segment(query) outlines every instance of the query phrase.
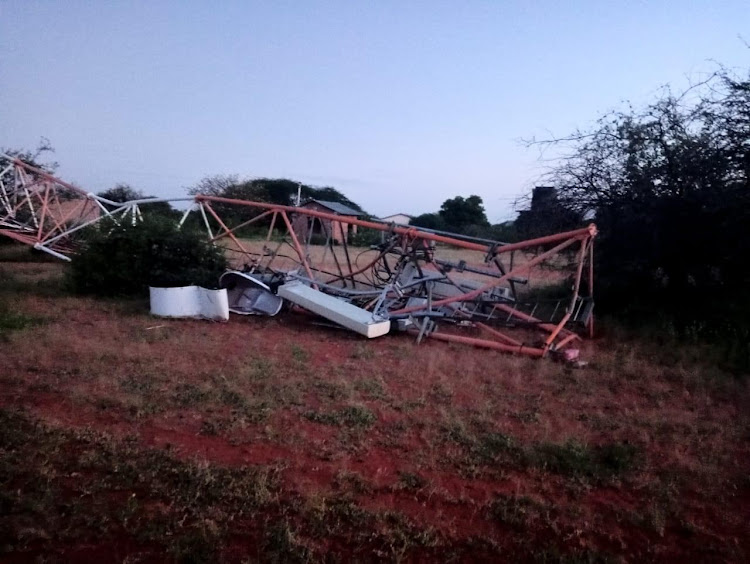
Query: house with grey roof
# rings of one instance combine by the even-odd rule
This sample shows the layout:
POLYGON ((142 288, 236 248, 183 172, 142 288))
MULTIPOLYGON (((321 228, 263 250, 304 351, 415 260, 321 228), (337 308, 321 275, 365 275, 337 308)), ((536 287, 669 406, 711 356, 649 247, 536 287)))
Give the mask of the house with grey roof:
MULTIPOLYGON (((312 236, 319 236, 326 239, 329 234, 335 243, 348 242, 351 236, 357 233, 357 226, 333 219, 324 219, 298 215, 293 222, 295 232, 301 240, 306 240, 312 236)), ((364 213, 338 202, 310 199, 299 207, 342 217, 342 219, 354 219, 361 217, 364 213)))
POLYGON ((414 216, 403 213, 396 213, 391 215, 379 218, 381 222, 382 221, 388 223, 394 223, 398 225, 409 225, 414 216))

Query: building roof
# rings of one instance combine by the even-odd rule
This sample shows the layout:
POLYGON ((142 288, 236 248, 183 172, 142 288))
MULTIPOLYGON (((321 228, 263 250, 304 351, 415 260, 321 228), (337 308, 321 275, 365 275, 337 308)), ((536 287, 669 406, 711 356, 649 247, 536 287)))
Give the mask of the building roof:
POLYGON ((382 220, 386 220, 386 219, 398 216, 403 216, 413 220, 414 216, 404 213, 395 213, 379 218, 382 220))
POLYGON ((314 202, 329 209, 330 210, 339 215, 354 216, 358 216, 363 215, 362 212, 356 210, 350 207, 345 205, 338 202, 320 200, 312 199, 307 202, 304 205, 314 202))

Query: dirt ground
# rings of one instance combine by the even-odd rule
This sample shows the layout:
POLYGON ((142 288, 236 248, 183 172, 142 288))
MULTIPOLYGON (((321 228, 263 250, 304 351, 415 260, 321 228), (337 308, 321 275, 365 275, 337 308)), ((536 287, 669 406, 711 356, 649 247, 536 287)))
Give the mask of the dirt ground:
POLYGON ((750 397, 746 377, 725 371, 710 348, 672 346, 668 339, 634 339, 604 325, 605 335, 585 344, 580 356, 589 363, 581 368, 437 342, 416 343, 399 334, 370 341, 317 323, 314 317, 289 313, 273 318, 232 317, 228 323, 158 319, 149 315, 147 301, 97 300, 69 295, 61 284, 64 265, 27 259, 0 263, 0 559, 4 562, 347 562, 351 561, 464 562, 741 562, 750 560, 750 397))

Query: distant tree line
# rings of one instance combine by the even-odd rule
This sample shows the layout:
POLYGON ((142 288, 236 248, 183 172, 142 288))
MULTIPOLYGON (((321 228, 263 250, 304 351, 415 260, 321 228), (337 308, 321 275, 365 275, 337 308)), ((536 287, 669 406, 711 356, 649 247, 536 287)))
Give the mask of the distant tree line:
POLYGON ((412 218, 410 225, 433 230, 443 231, 475 237, 506 241, 515 240, 517 236, 512 222, 509 222, 493 225, 488 221, 482 198, 476 195, 471 195, 467 197, 458 196, 444 201, 439 211, 431 213, 425 213, 412 218))
MULTIPOLYGON (((299 189, 302 203, 312 199, 337 202, 364 213, 360 205, 351 200, 338 190, 332 187, 315 187, 288 179, 255 178, 242 180, 236 175, 216 175, 205 177, 187 191, 192 195, 201 194, 211 196, 269 203, 289 206, 295 204, 299 189)), ((237 225, 252 218, 262 212, 252 208, 220 203, 211 203, 219 216, 228 220, 229 224, 237 225)), ((252 230, 269 225, 267 221, 260 220, 252 230)))
POLYGON ((310 199, 316 199, 341 203, 359 211, 363 211, 361 207, 338 190, 332 187, 315 187, 288 179, 259 178, 242 180, 236 175, 217 175, 204 178, 188 190, 190 195, 201 194, 230 198, 265 202, 282 205, 294 205, 299 188, 301 188, 301 197, 303 202, 310 199))
MULTIPOLYGON (((338 202, 362 212, 361 207, 333 187, 315 187, 287 179, 277 179, 261 178, 241 180, 238 175, 212 175, 204 178, 187 190, 190 195, 201 194, 225 198, 285 205, 294 205, 299 188, 302 202, 312 199, 338 202)), ((261 212, 253 208, 221 203, 211 203, 220 217, 230 226, 234 226, 253 218, 261 212)), ((97 194, 102 197, 117 202, 121 202, 150 197, 128 185, 120 183, 109 189, 97 194)), ((167 202, 160 202, 141 206, 142 214, 175 218, 181 214, 167 202)), ((261 220, 250 227, 240 230, 238 234, 246 236, 266 229, 270 220, 261 220)), ((186 228, 202 225, 197 217, 192 217, 186 224, 186 228)), ((215 228, 219 227, 213 219, 208 218, 215 228)))
MULTIPOLYGON (((132 188, 129 184, 120 183, 107 190, 98 193, 97 195, 114 202, 122 202, 155 197, 146 195, 142 191, 132 188)), ((180 216, 180 212, 172 207, 169 202, 155 202, 140 207, 142 214, 158 216, 169 219, 175 219, 180 216)))

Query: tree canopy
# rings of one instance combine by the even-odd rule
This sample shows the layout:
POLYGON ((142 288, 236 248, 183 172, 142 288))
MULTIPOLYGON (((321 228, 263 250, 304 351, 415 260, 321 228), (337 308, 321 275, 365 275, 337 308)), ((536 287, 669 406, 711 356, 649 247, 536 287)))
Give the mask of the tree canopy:
POLYGON ((125 202, 133 200, 145 198, 144 193, 133 188, 127 184, 119 183, 113 187, 97 194, 100 197, 116 202, 125 202))
POLYGON ((459 232, 463 232, 471 225, 485 226, 489 225, 486 215, 482 198, 476 195, 472 195, 466 198, 459 196, 444 201, 440 209, 439 214, 445 223, 447 225, 459 232))
POLYGON ((487 219, 482 198, 476 195, 472 195, 468 197, 458 196, 445 200, 437 213, 426 213, 413 218, 410 224, 419 227, 434 229, 475 236, 486 236, 491 227, 487 219))
MULTIPOLYGON (((42 160, 43 157, 55 152, 49 140, 43 137, 35 150, 8 148, 0 148, 0 153, 16 158, 27 164, 52 174, 59 166, 57 162, 50 162, 42 160)), ((0 170, 4 170, 11 162, 5 157, 0 154, 0 170)))
POLYGON ((685 322, 726 312, 748 304, 747 290, 750 274, 750 80, 723 71, 677 96, 668 89, 654 102, 642 108, 607 114, 588 130, 580 130, 567 137, 543 142, 563 152, 546 177, 556 188, 558 203, 581 216, 593 216, 601 233, 596 242, 600 304, 620 311, 638 304, 652 311, 670 311, 685 322))
MULTIPOLYGON (((243 180, 237 175, 217 175, 205 177, 194 186, 188 189, 188 193, 192 195, 201 194, 218 197, 287 205, 293 205, 296 201, 298 188, 301 188, 301 194, 302 202, 312 199, 339 202, 359 211, 363 211, 361 207, 335 188, 329 187, 315 187, 297 182, 289 179, 278 179, 260 178, 243 180)), ((227 219, 229 223, 235 225, 246 221, 261 213, 257 210, 219 203, 212 204, 221 217, 227 219)), ((260 227, 268 223, 260 219, 256 227, 260 227)))
POLYGON ((314 199, 337 202, 344 204, 359 211, 364 211, 357 203, 351 200, 338 190, 332 187, 315 187, 288 179, 259 178, 247 180, 242 180, 236 175, 217 175, 204 178, 188 190, 190 195, 201 194, 220 197, 266 202, 283 205, 291 205, 295 203, 298 190, 300 187, 302 201, 314 199))
POLYGON ((520 210, 514 225, 518 235, 522 239, 530 239, 573 229, 580 226, 582 219, 580 212, 568 208, 559 201, 556 188, 549 186, 538 186, 533 189, 529 210, 520 210))
POLYGON ((411 218, 410 225, 434 230, 448 230, 448 227, 442 217, 439 213, 424 213, 411 218))
MULTIPOLYGON (((112 201, 121 203, 129 201, 155 197, 153 196, 146 196, 142 191, 135 189, 129 185, 124 183, 119 183, 111 188, 98 193, 98 196, 112 201)), ((155 215, 159 215, 168 218, 176 218, 180 213, 172 207, 169 202, 156 202, 147 205, 139 206, 142 214, 155 215)))

